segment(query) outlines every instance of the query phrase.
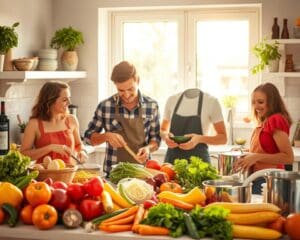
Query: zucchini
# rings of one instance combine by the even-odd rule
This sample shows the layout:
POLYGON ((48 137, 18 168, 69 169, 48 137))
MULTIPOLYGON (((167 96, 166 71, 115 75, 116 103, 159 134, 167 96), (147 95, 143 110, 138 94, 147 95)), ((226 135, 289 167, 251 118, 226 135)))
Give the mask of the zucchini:
POLYGON ((62 216, 62 220, 64 225, 69 228, 75 228, 79 227, 83 220, 82 215, 78 210, 74 209, 69 209, 65 210, 62 216))
POLYGON ((183 213, 184 219, 184 221, 188 231, 188 234, 191 238, 196 239, 200 239, 200 237, 198 233, 197 228, 191 216, 186 212, 183 213))
POLYGON ((18 219, 18 213, 17 209, 10 204, 8 203, 4 203, 3 205, 2 203, 2 208, 9 216, 8 220, 7 221, 10 227, 15 227, 17 223, 18 219))

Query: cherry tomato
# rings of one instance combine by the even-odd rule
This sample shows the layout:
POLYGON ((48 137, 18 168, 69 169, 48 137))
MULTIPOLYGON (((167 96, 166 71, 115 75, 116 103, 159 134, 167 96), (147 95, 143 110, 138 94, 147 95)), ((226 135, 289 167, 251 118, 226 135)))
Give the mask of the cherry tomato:
POLYGON ((283 233, 284 233, 284 227, 286 220, 286 218, 282 216, 281 215, 278 219, 273 222, 269 223, 267 226, 267 227, 280 232, 283 233))
POLYGON ((32 225, 33 224, 32 220, 32 216, 34 208, 32 205, 29 204, 25 206, 21 209, 20 214, 20 218, 23 223, 26 224, 32 225))
POLYGON ((26 189, 25 195, 28 202, 34 207, 41 204, 45 204, 48 203, 51 198, 51 190, 48 184, 44 182, 36 182, 34 183, 30 183, 26 189))
POLYGON ((47 204, 43 204, 38 206, 33 210, 32 218, 33 224, 38 228, 42 230, 44 230, 52 228, 56 225, 58 219, 58 215, 56 209, 52 206, 47 204))
POLYGON ((182 187, 178 184, 174 182, 164 182, 166 183, 162 183, 160 187, 160 191, 162 192, 163 191, 170 191, 176 193, 182 193, 183 191, 182 187))
POLYGON ((175 177, 176 173, 172 164, 169 163, 165 163, 161 166, 160 171, 161 171, 167 174, 169 178, 169 180, 173 180, 175 177))
POLYGON ((291 239, 292 240, 300 240, 300 213, 292 213, 288 215, 286 219, 285 225, 284 227, 286 232, 291 239))

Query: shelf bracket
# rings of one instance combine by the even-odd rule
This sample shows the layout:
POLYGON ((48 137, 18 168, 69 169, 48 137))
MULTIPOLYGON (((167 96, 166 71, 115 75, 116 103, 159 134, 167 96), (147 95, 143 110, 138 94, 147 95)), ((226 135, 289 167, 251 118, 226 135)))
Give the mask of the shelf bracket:
POLYGON ((11 82, 11 80, 1 80, 0 83, 0 97, 1 97, 5 98, 7 90, 13 85, 13 84, 18 83, 26 82, 26 79, 21 79, 23 80, 19 79, 21 80, 14 80, 14 82, 11 82))

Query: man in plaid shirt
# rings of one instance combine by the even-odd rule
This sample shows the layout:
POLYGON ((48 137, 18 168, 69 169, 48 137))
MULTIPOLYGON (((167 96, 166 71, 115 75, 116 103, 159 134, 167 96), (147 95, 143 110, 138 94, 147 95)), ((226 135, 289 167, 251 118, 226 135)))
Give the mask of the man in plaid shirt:
POLYGON ((114 83, 117 89, 118 93, 99 103, 93 117, 92 121, 89 123, 88 128, 85 132, 85 140, 92 145, 97 145, 106 142, 107 144, 104 166, 104 170, 108 175, 112 165, 123 161, 143 164, 149 158, 150 153, 158 149, 161 140, 160 135, 159 110, 157 102, 149 97, 142 94, 138 88, 140 79, 133 64, 123 61, 116 65, 112 72, 111 79, 114 83), (127 152, 124 147, 130 147, 136 154, 135 158, 127 152))

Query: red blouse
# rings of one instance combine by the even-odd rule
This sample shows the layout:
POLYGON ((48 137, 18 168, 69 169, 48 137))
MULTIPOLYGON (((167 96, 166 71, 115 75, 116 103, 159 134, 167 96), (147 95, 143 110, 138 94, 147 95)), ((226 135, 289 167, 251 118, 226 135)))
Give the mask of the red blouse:
MULTIPOLYGON (((45 132, 44 127, 43 121, 39 120, 38 121, 39 128, 40 132, 41 135, 39 139, 36 139, 35 144, 36 148, 40 148, 51 144, 58 144, 65 145, 71 148, 72 149, 74 149, 75 141, 72 132, 71 128, 70 128, 68 119, 67 118, 65 122, 66 126, 66 129, 61 131, 49 132, 45 132)), ((64 156, 56 152, 50 152, 36 161, 39 163, 41 163, 44 157, 48 155, 49 156, 53 159, 61 159, 65 161, 65 163, 70 163, 70 156, 64 156)))

